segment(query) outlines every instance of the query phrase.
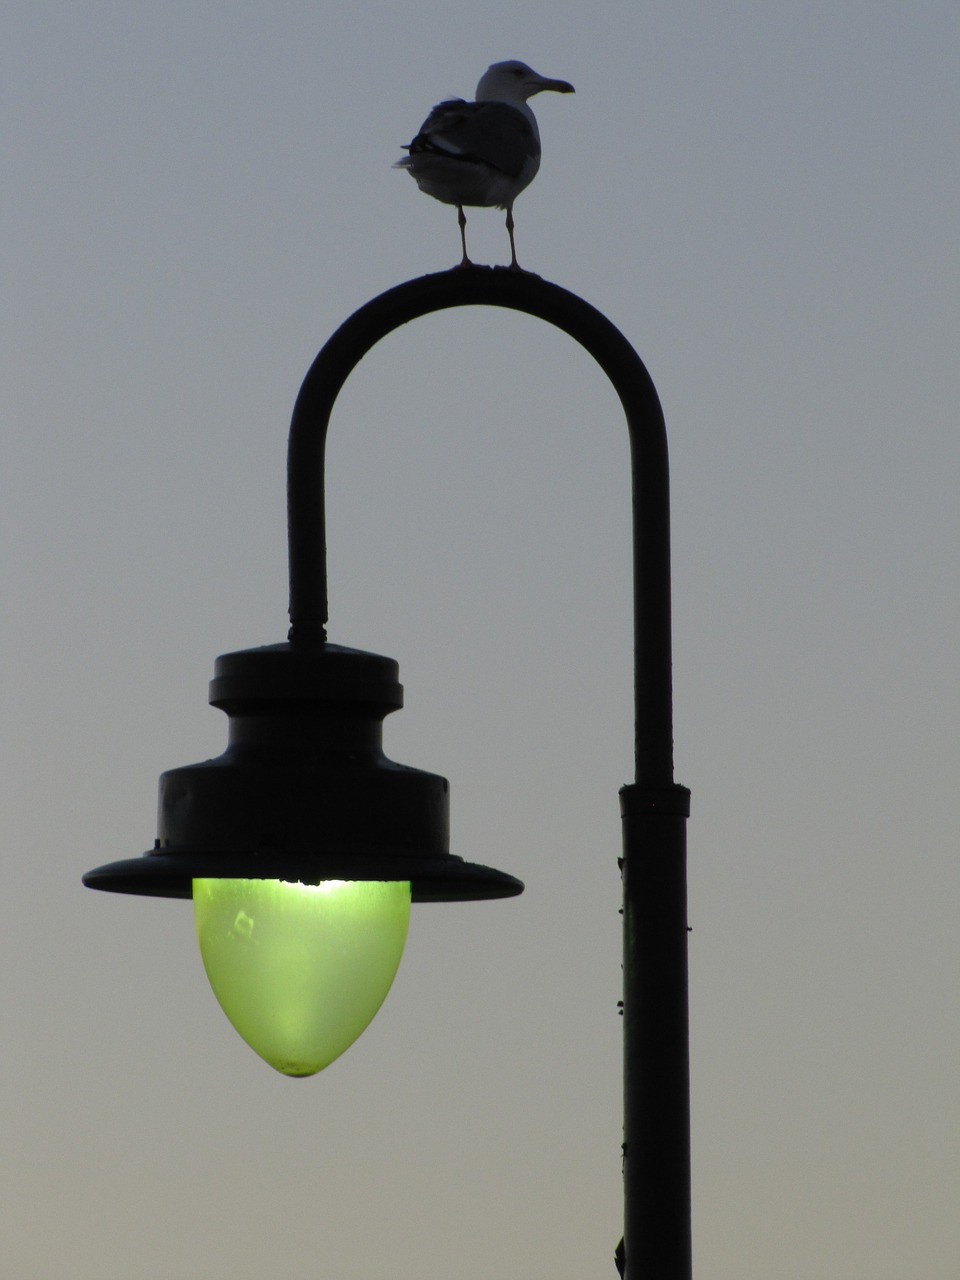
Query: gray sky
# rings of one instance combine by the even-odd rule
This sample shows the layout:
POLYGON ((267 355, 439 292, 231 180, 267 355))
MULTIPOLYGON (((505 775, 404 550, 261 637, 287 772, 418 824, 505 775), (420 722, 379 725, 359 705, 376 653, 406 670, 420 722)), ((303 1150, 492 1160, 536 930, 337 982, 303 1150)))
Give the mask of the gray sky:
MULTIPOLYGON (((693 789, 690 870, 695 1274, 705 1280, 952 1280, 960 1273, 958 625, 958 45, 960 8, 943 3, 571 3, 133 4, 10 2, 3 17, 4 173, 2 528, 5 901, 0 1056, 4 1280, 250 1280, 282 1273, 390 1280, 571 1280, 607 1273, 620 1229, 618 789, 631 775, 629 524, 625 428, 604 376, 568 338, 527 317, 477 310, 423 319, 375 349, 347 385, 332 421, 329 456, 332 639, 398 658, 408 706, 386 725, 388 754, 451 778, 454 851, 521 876, 526 895, 505 903, 415 907, 401 971, 381 1014, 347 1055, 308 1082, 281 1078, 244 1046, 218 1009, 199 965, 189 904, 95 895, 79 885, 84 870, 151 845, 158 773, 222 750, 225 720, 205 702, 216 654, 285 638, 284 456, 289 412, 312 356, 346 315, 385 287, 458 261, 456 216, 390 168, 434 101, 471 93, 488 62, 516 56, 577 86, 577 96, 536 98, 544 168, 516 207, 519 260, 608 313, 648 363, 665 407, 672 457, 677 778, 693 789)), ((474 211, 469 244, 478 262, 508 260, 501 213, 474 211)))

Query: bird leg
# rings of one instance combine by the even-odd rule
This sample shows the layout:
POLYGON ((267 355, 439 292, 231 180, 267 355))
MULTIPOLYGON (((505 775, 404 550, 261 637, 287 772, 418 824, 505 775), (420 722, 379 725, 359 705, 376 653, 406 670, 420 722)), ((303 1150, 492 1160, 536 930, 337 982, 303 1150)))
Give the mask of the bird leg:
POLYGON ((506 216, 506 227, 510 241, 511 253, 511 261, 510 268, 513 270, 521 270, 517 259, 514 235, 514 222, 511 205, 507 207, 506 216))
POLYGON ((467 252, 465 235, 466 219, 463 206, 458 205, 458 223, 460 230, 462 249, 462 260, 459 267, 468 267, 473 265, 468 257, 467 252))

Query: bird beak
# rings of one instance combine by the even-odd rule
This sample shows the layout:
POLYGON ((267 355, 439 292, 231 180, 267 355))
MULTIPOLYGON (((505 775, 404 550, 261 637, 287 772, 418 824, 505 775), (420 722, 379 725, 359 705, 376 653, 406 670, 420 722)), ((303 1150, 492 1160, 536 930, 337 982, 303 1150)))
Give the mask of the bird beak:
POLYGON ((575 93, 574 85, 566 81, 555 79, 545 79, 540 82, 538 92, 546 90, 554 91, 562 93, 575 93))

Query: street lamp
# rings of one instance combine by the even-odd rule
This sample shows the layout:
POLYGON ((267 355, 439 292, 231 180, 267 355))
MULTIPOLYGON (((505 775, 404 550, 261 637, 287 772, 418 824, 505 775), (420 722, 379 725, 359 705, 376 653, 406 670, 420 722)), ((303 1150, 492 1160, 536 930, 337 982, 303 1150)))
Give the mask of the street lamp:
POLYGON ((690 793, 673 779, 668 466, 665 430, 656 390, 634 349, 604 315, 571 293, 530 274, 471 267, 424 277, 388 290, 353 314, 321 349, 301 388, 293 414, 288 448, 288 503, 291 624, 287 642, 218 657, 209 700, 229 716, 229 744, 221 757, 161 775, 156 846, 144 856, 102 866, 83 877, 87 886, 116 892, 192 898, 205 967, 226 1013, 259 1053, 289 1075, 311 1074, 333 1059, 361 1033, 387 993, 402 952, 409 902, 484 899, 517 895, 524 886, 504 872, 464 861, 448 852, 447 782, 442 778, 388 761, 381 750, 383 717, 403 704, 395 661, 328 643, 324 503, 324 444, 332 407, 348 375, 375 343, 403 324, 435 311, 466 305, 496 305, 531 314, 566 331, 596 359, 620 397, 630 435, 633 512, 635 781, 619 791, 623 822, 624 1238, 617 1262, 627 1279, 688 1280, 691 1274, 685 826, 690 793))

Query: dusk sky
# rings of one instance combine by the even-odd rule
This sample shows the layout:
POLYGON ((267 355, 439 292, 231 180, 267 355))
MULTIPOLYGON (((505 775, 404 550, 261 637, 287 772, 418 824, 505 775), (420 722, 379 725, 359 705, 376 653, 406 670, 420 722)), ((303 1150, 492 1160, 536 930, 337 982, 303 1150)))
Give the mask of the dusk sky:
MULTIPOLYGON (((388 756, 450 778, 453 853, 518 875, 527 891, 509 902, 413 906, 405 957, 384 1008, 347 1054, 307 1081, 281 1077, 239 1040, 205 982, 189 903, 98 894, 81 887, 83 872, 153 845, 158 774, 223 750, 226 719, 205 701, 216 655, 286 638, 285 445, 295 395, 316 352, 346 316, 383 289, 459 261, 456 214, 392 168, 434 102, 472 93, 488 63, 517 57, 577 90, 533 99, 543 141, 542 171, 515 206, 519 262, 600 308, 638 349, 662 397, 671 451, 677 779, 693 791, 689 839, 694 1274, 701 1280, 955 1280, 960 1273, 960 359, 959 11, 956 0, 708 3, 420 2, 163 4, 7 0, 1 24, 3 127, 2 806, 5 885, 0 1059, 2 1280, 250 1280, 285 1275, 350 1280, 567 1280, 611 1276, 621 1222, 619 787, 632 777, 630 503, 624 418, 604 375, 569 337, 528 316, 470 308, 421 319, 375 347, 346 385, 332 417, 328 455, 331 640, 397 658, 407 705, 384 726, 388 756)), ((469 210, 470 252, 481 264, 510 260, 502 212, 469 210)))

